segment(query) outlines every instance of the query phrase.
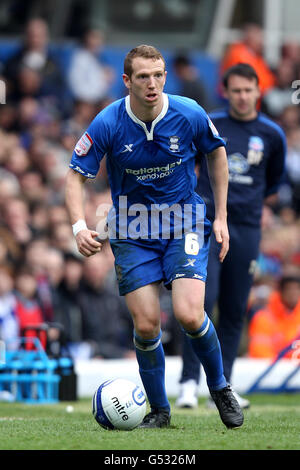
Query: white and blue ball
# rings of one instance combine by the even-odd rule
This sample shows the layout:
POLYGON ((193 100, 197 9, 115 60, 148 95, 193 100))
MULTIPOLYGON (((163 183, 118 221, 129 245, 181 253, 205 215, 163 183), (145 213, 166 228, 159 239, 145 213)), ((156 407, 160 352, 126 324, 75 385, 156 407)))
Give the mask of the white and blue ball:
POLYGON ((134 383, 127 379, 116 379, 108 380, 101 384, 94 394, 93 399, 93 414, 99 425, 105 429, 110 429, 131 430, 138 426, 142 421, 146 413, 146 398, 142 389, 134 383))

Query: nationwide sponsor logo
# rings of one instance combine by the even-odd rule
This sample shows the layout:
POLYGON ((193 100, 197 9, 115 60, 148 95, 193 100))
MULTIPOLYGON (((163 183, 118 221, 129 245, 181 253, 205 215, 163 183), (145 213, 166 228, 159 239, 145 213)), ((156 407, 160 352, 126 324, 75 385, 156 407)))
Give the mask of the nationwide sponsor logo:
POLYGON ((87 155, 87 154, 91 147, 93 143, 93 141, 89 134, 86 131, 82 136, 77 143, 75 147, 75 153, 79 156, 81 157, 87 155))
POLYGON ((179 159, 178 161, 170 163, 166 165, 153 167, 135 169, 127 168, 125 169, 126 173, 132 175, 136 176, 136 180, 139 181, 159 179, 166 177, 173 173, 174 169, 182 163, 182 159, 179 159))

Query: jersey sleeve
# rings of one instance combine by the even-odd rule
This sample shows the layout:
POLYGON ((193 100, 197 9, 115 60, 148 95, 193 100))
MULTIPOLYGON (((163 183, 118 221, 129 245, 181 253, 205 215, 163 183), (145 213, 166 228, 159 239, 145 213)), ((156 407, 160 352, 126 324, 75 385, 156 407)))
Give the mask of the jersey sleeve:
POLYGON ((199 152, 205 155, 211 153, 217 148, 221 146, 226 146, 225 141, 221 138, 217 129, 210 118, 199 105, 199 109, 197 114, 197 118, 194 123, 194 143, 198 151, 199 152))
POLYGON ((69 166, 75 171, 80 173, 87 178, 95 178, 99 170, 101 161, 105 154, 109 151, 111 139, 112 130, 108 120, 106 118, 106 113, 100 112, 95 118, 76 144, 69 166))
POLYGON ((270 156, 268 160, 266 171, 266 182, 265 197, 266 197, 277 192, 279 186, 283 181, 285 173, 286 146, 286 140, 285 135, 281 128, 278 127, 274 132, 272 139, 272 150, 270 156))

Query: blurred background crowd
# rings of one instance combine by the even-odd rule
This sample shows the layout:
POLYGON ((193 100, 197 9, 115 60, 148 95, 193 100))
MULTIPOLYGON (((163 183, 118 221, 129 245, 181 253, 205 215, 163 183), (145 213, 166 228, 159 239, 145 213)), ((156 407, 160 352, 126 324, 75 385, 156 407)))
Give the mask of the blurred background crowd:
MULTIPOLYGON (((54 38, 50 36, 48 23, 40 17, 28 19, 22 33, 8 50, 0 41, 0 78, 5 84, 6 98, 0 106, 0 339, 7 341, 35 326, 47 331, 49 352, 57 355, 62 349, 76 358, 114 358, 131 357, 133 353, 131 320, 123 298, 119 297, 114 271, 113 257, 107 241, 101 253, 86 259, 78 254, 72 230, 64 204, 64 184, 70 158, 76 143, 94 116, 110 102, 125 95, 125 89, 116 85, 120 80, 120 69, 105 59, 106 39, 101 29, 92 27, 82 30, 81 38, 73 42, 66 66, 51 47, 54 38)), ((269 64, 264 57, 264 30, 257 24, 248 24, 240 30, 239 39, 227 44, 217 65, 213 81, 216 85, 213 90, 202 76, 202 69, 192 59, 187 49, 179 48, 168 49, 167 63, 170 79, 168 91, 194 98, 208 111, 225 105, 218 82, 224 70, 235 63, 249 61, 259 73, 262 94, 260 109, 282 126, 287 138, 286 174, 277 196, 268 200, 263 212, 261 250, 255 269, 255 278, 249 301, 248 312, 240 355, 271 357, 274 352, 257 351, 251 340, 254 319, 257 311, 263 309, 276 300, 285 313, 295 313, 293 334, 300 326, 299 300, 300 286, 295 280, 300 276, 300 119, 300 91, 291 84, 298 80, 300 89, 300 42, 283 42, 276 66, 269 64), (294 290, 284 295, 287 284, 281 281, 284 277, 291 280, 294 290)), ((86 183, 86 217, 89 228, 96 228, 99 221, 97 210, 100 204, 111 204, 110 195, 104 161, 97 179, 86 183)), ((161 294, 163 341, 167 355, 179 355, 181 334, 172 314, 170 293, 162 287, 161 294)))

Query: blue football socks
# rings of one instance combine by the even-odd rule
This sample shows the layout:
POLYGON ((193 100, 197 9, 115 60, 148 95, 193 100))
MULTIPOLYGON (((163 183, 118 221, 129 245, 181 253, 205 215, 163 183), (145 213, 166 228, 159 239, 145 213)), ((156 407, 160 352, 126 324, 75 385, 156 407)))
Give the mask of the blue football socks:
POLYGON ((223 365, 220 344, 213 324, 205 312, 205 318, 200 328, 195 332, 185 331, 185 332, 190 339, 192 346, 204 369, 206 376, 207 384, 210 390, 218 390, 227 386, 227 383, 223 371, 223 365))
POLYGON ((140 337, 134 331, 134 342, 136 351, 136 355, 139 366, 139 372, 152 410, 153 409, 164 409, 170 411, 170 405, 167 396, 165 386, 165 359, 163 347, 161 341, 162 332, 155 338, 146 340, 140 337))

